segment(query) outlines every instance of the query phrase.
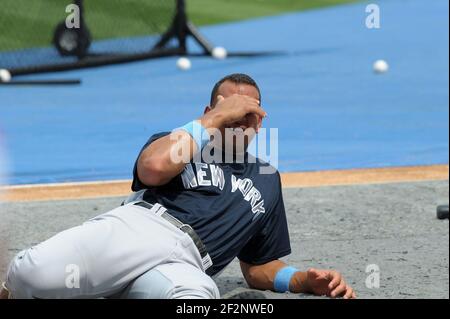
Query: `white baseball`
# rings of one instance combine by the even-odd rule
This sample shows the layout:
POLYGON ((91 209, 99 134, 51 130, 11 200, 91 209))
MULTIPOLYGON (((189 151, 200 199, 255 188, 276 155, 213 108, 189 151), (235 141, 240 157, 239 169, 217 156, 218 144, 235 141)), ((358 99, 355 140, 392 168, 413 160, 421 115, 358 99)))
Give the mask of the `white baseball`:
POLYGON ((186 71, 190 69, 191 69, 192 65, 191 61, 187 58, 185 57, 181 57, 183 58, 179 58, 177 62, 177 67, 181 70, 186 71))
POLYGON ((8 70, 4 69, 0 69, 0 82, 10 82, 12 77, 10 72, 8 70))
POLYGON ((228 53, 226 49, 222 47, 216 47, 215 49, 214 47, 212 54, 215 59, 222 60, 226 59, 228 55, 228 53))
POLYGON ((381 74, 385 73, 389 71, 389 64, 384 60, 378 60, 374 63, 373 67, 374 71, 379 74, 381 74))

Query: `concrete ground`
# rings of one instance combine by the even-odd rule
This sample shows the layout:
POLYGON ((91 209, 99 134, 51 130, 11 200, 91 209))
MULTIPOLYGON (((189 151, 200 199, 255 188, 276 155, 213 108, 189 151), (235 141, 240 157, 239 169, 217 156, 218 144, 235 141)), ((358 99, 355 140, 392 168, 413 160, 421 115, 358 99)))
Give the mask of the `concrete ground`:
MULTIPOLYGON (((436 220, 436 206, 449 203, 449 182, 420 182, 412 183, 291 189, 284 189, 285 202, 290 226, 293 254, 285 260, 303 270, 309 267, 338 269, 355 288, 360 298, 449 298, 449 221, 436 220), (367 269, 368 265, 378 265, 380 272, 380 288, 366 288, 367 269)), ((8 261, 19 251, 46 239, 59 231, 78 224, 89 218, 112 209, 121 203, 122 198, 103 198, 73 201, 5 203, 0 206, 0 278, 4 277, 8 261)), ((216 280, 221 291, 225 293, 246 285, 240 273, 238 264, 235 260, 216 280)), ((265 292, 271 298, 311 298, 311 296, 265 292)))

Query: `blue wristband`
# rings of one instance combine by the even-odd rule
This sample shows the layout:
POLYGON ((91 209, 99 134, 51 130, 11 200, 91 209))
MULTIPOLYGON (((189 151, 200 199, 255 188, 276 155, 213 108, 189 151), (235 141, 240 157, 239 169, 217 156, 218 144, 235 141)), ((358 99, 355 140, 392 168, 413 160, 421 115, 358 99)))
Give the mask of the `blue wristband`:
POLYGON ((283 268, 276 274, 274 282, 274 288, 276 292, 283 293, 288 292, 291 290, 289 288, 291 280, 295 273, 299 271, 299 270, 293 267, 286 267, 284 268, 283 268))
POLYGON ((210 135, 206 129, 206 128, 202 126, 199 122, 195 121, 193 121, 188 123, 182 127, 178 129, 183 130, 190 134, 196 143, 200 151, 201 150, 210 142, 210 135))

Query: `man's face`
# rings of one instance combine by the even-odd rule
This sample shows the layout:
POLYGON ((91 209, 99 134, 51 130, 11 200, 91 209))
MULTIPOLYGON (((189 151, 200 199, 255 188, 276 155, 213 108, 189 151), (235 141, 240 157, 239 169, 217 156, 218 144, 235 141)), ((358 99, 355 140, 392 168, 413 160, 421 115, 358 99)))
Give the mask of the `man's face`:
MULTIPOLYGON (((233 138, 233 144, 232 148, 234 153, 242 149, 247 150, 249 144, 254 137, 254 133, 258 131, 262 124, 262 119, 255 114, 247 114, 245 117, 238 121, 227 125, 227 127, 219 128, 223 138, 222 145, 223 149, 226 149, 225 132, 228 129, 235 129, 235 135, 244 134, 244 145, 239 145, 239 142, 237 138, 233 138), (243 133, 236 133, 241 129, 243 133)), ((219 88, 217 95, 221 95, 225 98, 229 97, 235 94, 244 95, 260 100, 260 96, 258 90, 254 86, 245 84, 237 84, 226 80, 219 88)), ((214 108, 217 102, 217 96, 212 106, 206 109, 205 113, 214 108)))

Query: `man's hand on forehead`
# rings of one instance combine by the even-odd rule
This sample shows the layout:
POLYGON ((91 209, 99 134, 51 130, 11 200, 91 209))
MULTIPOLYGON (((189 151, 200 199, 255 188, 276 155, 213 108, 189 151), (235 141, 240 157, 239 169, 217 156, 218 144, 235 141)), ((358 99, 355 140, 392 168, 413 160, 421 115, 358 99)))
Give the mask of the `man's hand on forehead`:
POLYGON ((260 126, 260 122, 261 118, 257 115, 252 113, 251 114, 247 114, 244 118, 236 122, 229 124, 228 127, 231 128, 235 129, 236 128, 240 128, 245 131, 246 130, 250 128, 254 129, 258 134, 260 126))
POLYGON ((256 115, 258 119, 266 118, 267 114, 264 110, 260 105, 260 101, 252 97, 245 95, 235 94, 226 98, 220 95, 217 98, 216 108, 215 106, 214 110, 225 117, 223 123, 226 124, 232 124, 241 121, 247 121, 248 118, 245 118, 249 115, 256 115))

